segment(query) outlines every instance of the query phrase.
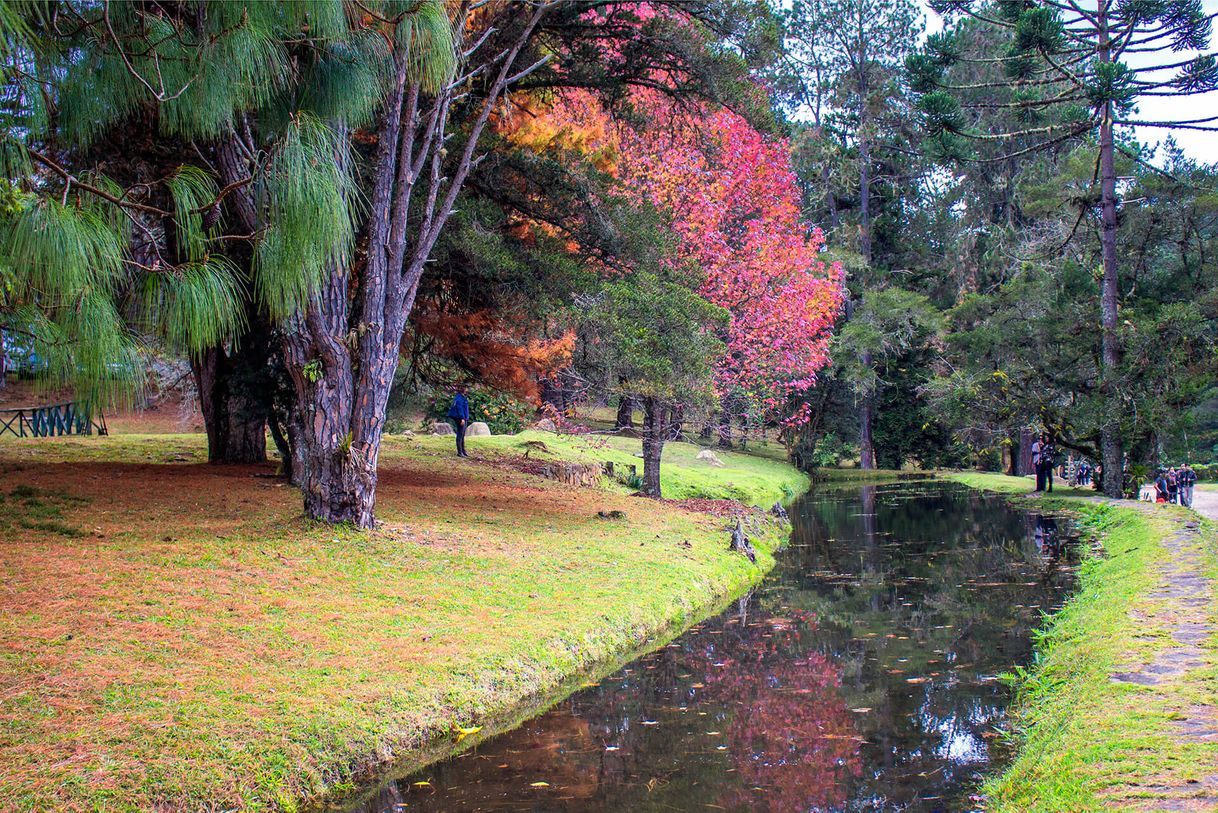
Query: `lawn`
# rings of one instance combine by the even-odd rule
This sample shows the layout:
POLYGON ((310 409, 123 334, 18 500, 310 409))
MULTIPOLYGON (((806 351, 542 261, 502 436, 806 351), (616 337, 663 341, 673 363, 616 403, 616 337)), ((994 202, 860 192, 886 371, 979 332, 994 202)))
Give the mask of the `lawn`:
MULTIPOLYGON (((1164 542, 1199 517, 1175 506, 1119 506, 1098 501, 1094 491, 1062 489, 1038 499, 1042 507, 1074 514, 1091 546, 1083 562, 1075 595, 1039 632, 1035 666, 1015 677, 1019 693, 1014 712, 1018 756, 1009 768, 986 784, 987 810, 999 812, 1053 811, 1205 809, 1215 790, 1218 743, 1214 736, 1191 736, 1181 726, 1191 718, 1204 729, 1214 717, 1218 683, 1218 643, 1213 634, 1218 609, 1211 591, 1200 612, 1210 631, 1200 645, 1204 663, 1179 675, 1145 671, 1155 684, 1143 685, 1113 679, 1112 675, 1139 671, 1146 665, 1172 661, 1164 654, 1179 647, 1171 635, 1186 608, 1163 595, 1164 567, 1172 557, 1164 542)), ((1031 491, 1031 480, 998 475, 948 474, 948 478, 979 488, 1016 495, 1031 491)), ((1218 575, 1214 525, 1204 521, 1186 546, 1212 580, 1218 575)))
MULTIPOLYGON (((12 810, 293 809, 303 800, 345 790, 369 769, 456 745, 456 726, 486 725, 485 735, 522 704, 692 621, 757 580, 770 565, 779 527, 761 541, 758 565, 728 551, 725 520, 628 495, 622 486, 578 489, 520 472, 513 464, 525 452, 591 460, 629 460, 631 444, 541 436, 471 439, 472 461, 453 458, 449 438, 386 438, 377 511, 384 526, 368 533, 303 521, 298 495, 264 467, 212 467, 204 464, 204 442, 197 434, 0 441, 0 566, 6 576, 0 598, 0 799, 12 810), (518 445, 540 439, 549 451, 518 445)), ((693 459, 698 448, 674 444, 665 453, 665 486, 671 497, 728 497, 765 505, 804 486, 804 477, 776 461, 723 453, 723 469, 693 459)))

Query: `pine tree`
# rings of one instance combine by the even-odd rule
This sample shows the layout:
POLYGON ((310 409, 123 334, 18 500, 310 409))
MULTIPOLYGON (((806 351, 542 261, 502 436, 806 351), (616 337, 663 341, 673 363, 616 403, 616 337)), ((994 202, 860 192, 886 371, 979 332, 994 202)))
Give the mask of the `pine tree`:
MULTIPOLYGON (((911 0, 797 0, 785 15, 786 45, 795 70, 798 102, 814 112, 821 129, 839 128, 854 151, 858 193, 856 246, 869 282, 883 284, 878 274, 867 274, 874 262, 874 176, 877 159, 875 152, 886 113, 899 107, 896 103, 902 92, 899 69, 917 41, 923 23, 920 11, 911 0)), ((859 409, 860 466, 868 470, 875 467, 873 428, 875 421, 874 391, 860 386, 859 409)), ((866 349, 860 358, 859 370, 869 371, 874 360, 866 349)), ((831 219, 835 222, 840 218, 833 192, 826 190, 831 204, 831 219)), ((829 163, 822 160, 821 184, 830 185, 829 163)))
POLYGON ((1052 148, 1066 140, 1089 140, 1095 144, 1099 196, 1096 219, 1102 252, 1101 301, 1103 422, 1101 448, 1104 493, 1118 498, 1123 492, 1124 444, 1119 425, 1123 402, 1116 383, 1123 350, 1119 322, 1120 277, 1118 263, 1119 200, 1116 155, 1122 151, 1137 159, 1137 154, 1121 145, 1119 128, 1140 127, 1218 130, 1218 116, 1155 120, 1138 117, 1138 100, 1161 96, 1187 98, 1218 90, 1218 63, 1209 49, 1213 16, 1205 13, 1199 0, 1104 0, 1049 2, 1011 1, 985 6, 965 0, 944 0, 933 5, 956 22, 954 27, 929 39, 923 52, 909 58, 907 65, 928 132, 927 151, 947 161, 967 161, 974 157, 971 142, 1009 144, 1004 155, 984 159, 993 161, 1052 148), (978 26, 1003 32, 1009 47, 1001 54, 966 49, 968 30, 978 26), (999 80, 954 82, 951 69, 959 65, 999 65, 1006 75, 999 80), (997 108, 1017 113, 1018 126, 994 132, 978 128, 985 112, 997 108))

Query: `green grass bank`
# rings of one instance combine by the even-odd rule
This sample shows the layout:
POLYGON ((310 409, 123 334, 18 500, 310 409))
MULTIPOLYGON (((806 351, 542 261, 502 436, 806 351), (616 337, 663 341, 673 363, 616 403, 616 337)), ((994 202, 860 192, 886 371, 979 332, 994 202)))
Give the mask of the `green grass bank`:
MULTIPOLYGON (((785 533, 777 524, 760 540, 757 565, 728 550, 724 519, 631 495, 618 483, 580 489, 529 474, 521 460, 633 461, 639 441, 528 435, 469 439, 473 461, 453 458, 450 438, 391 437, 384 444, 377 512, 384 526, 368 533, 303 521, 297 492, 270 476, 271 468, 206 466, 204 440, 198 434, 0 441, 0 571, 0 807, 6 810, 128 811, 162 809, 295 810, 310 800, 351 792, 356 783, 387 766, 443 756, 639 647, 683 629, 757 581, 773 565, 772 550, 785 533), (458 726, 486 728, 458 746, 458 726)), ((665 488, 670 498, 735 499, 763 506, 805 489, 806 477, 773 459, 721 452, 722 467, 696 460, 697 448, 672 443, 665 451, 665 488)))
MULTIPOLYGON (((1090 545, 1082 561, 1076 595, 1038 631, 1035 664, 1014 677, 1018 693, 1012 719, 1019 754, 1005 772, 987 782, 983 790, 989 811, 1202 810, 1218 789, 1218 737, 1213 736, 1218 691, 1218 651, 1213 580, 1203 589, 1203 601, 1188 605, 1172 594, 1179 562, 1195 562, 1200 577, 1218 578, 1214 526, 1186 509, 1144 504, 1112 504, 1096 499, 1091 490, 1059 490, 1051 497, 1023 497, 1033 488, 1030 479, 980 474, 944 474, 946 478, 977 488, 1009 494, 1015 499, 1036 499, 1043 507, 1073 514, 1090 545), (1185 620, 1198 634, 1191 658, 1177 637, 1185 620)), ((1196 594, 1186 586, 1176 593, 1196 594)))

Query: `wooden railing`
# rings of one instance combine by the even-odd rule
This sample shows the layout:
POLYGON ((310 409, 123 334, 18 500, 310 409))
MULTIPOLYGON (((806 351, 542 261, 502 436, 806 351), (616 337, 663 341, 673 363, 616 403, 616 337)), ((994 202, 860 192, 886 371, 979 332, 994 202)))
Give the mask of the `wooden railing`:
POLYGON ((69 435, 108 435, 103 413, 99 410, 94 414, 87 406, 73 402, 52 405, 6 409, 0 409, 0 436, 8 433, 18 437, 47 437, 69 435))

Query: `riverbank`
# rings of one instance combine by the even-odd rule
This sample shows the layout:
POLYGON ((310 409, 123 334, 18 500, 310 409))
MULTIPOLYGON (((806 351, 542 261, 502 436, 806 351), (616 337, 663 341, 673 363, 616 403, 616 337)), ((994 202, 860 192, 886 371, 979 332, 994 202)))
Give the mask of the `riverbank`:
MULTIPOLYGON (((356 778, 425 747, 456 746, 461 730, 476 728, 657 636, 682 628, 758 580, 773 564, 771 549, 783 536, 777 525, 760 539, 757 565, 727 550, 726 521, 691 506, 630 497, 623 485, 579 489, 530 474, 538 457, 586 461, 631 454, 628 443, 532 436, 470 440, 471 461, 452 458, 449 438, 386 438, 377 513, 385 526, 369 533, 308 523, 300 517, 299 496, 264 467, 209 467, 201 435, 170 435, 0 442, 0 565, 6 577, 0 596, 0 798, 13 810, 294 809, 305 800, 348 791, 356 778)), ((694 459, 695 449, 672 443, 665 451, 667 497, 747 498, 762 506, 807 487, 804 476, 777 461, 721 452, 722 468, 694 459)))
POLYGON ((1004 493, 1073 514, 1092 546, 1081 567, 1078 590, 1062 610, 1048 620, 1039 637, 1036 665, 1016 678, 1019 693, 1012 717, 1019 751, 1013 765, 983 788, 989 811, 1218 810, 1218 602, 1214 601, 1218 566, 1214 524, 1186 509, 1142 503, 1102 501, 1090 490, 1066 490, 1032 498, 1030 480, 997 475, 951 474, 943 476, 973 487, 1004 493))

